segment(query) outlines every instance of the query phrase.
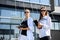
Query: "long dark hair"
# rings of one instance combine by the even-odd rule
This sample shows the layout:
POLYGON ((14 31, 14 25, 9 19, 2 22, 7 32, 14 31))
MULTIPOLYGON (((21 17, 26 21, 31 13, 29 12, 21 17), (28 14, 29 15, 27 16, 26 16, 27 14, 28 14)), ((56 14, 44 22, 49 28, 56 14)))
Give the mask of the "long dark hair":
MULTIPOLYGON (((40 14, 39 20, 41 20, 43 17, 42 13, 40 12, 40 14)), ((45 15, 47 16, 48 15, 48 11, 46 10, 44 11, 46 11, 45 15)), ((41 7, 41 9, 40 9, 41 12, 41 10, 42 9, 46 7, 41 7)))

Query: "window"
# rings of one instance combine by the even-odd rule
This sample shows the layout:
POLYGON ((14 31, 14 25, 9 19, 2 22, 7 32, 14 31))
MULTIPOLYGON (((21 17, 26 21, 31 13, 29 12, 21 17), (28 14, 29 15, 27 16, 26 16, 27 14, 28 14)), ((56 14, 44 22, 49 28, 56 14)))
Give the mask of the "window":
POLYGON ((24 11, 21 11, 22 15, 21 15, 23 19, 25 16, 24 11))
POLYGON ((1 12, 1 16, 10 17, 21 17, 21 15, 20 11, 14 11, 9 9, 5 10, 7 9, 2 9, 1 12))
POLYGON ((60 23, 58 23, 59 29, 60 31, 60 23))
MULTIPOLYGON (((1 34, 0 34, 0 37, 3 37, 2 33, 3 34, 3 31, 2 30, 5 30, 5 31, 4 31, 5 33, 4 34, 6 34, 6 30, 10 30, 10 25, 0 24, 0 32, 1 34), (1 30, 1 29, 3 29, 1 30)), ((4 40, 9 40, 9 35, 4 35, 4 40)))
POLYGON ((1 14, 0 12, 1 15, 0 22, 4 22, 13 23, 20 23, 20 22, 22 19, 23 15, 22 17, 23 10, 15 9, 17 10, 9 8, 1 7, 0 11, 1 9, 1 14), (20 20, 20 19, 21 19, 21 20, 20 20))
POLYGON ((10 25, 0 24, 0 29, 10 29, 10 25))
POLYGON ((56 6, 58 6, 58 0, 54 0, 55 7, 56 6))
POLYGON ((29 0, 14 0, 17 1, 29 2, 29 0))
POLYGON ((56 23, 52 22, 52 26, 51 29, 54 30, 55 28, 55 24, 56 23))
POLYGON ((19 33, 19 31, 17 27, 19 25, 11 25, 11 29, 14 29, 14 33, 19 33))
POLYGON ((28 2, 38 4, 49 5, 50 5, 50 0, 16 0, 14 1, 19 1, 28 2))
POLYGON ((60 7, 60 0, 58 0, 58 4, 60 7))
POLYGON ((10 19, 1 18, 0 21, 1 22, 10 22, 10 19))
POLYGON ((40 4, 46 5, 50 5, 50 0, 40 0, 40 4))
POLYGON ((31 16, 33 19, 37 19, 38 21, 40 14, 39 16, 39 12, 35 11, 32 11, 31 14, 31 16))
POLYGON ((11 25, 11 29, 15 30, 14 31, 14 35, 11 35, 11 39, 14 38, 18 38, 19 33, 19 29, 16 27, 19 25, 11 25))
POLYGON ((39 4, 39 0, 30 0, 30 3, 34 3, 39 4))
POLYGON ((0 17, 1 15, 1 9, 0 11, 0 17))
POLYGON ((9 25, 5 24, 7 25, 4 24, 0 24, 0 37, 3 37, 4 34, 4 40, 9 40, 13 38, 17 38, 19 34, 19 29, 16 27, 19 25, 9 25), (10 34, 12 32, 15 34, 10 34), (4 29, 6 31, 3 32, 4 29), (14 32, 12 31, 10 30, 14 30, 14 32), (1 30, 2 29, 2 32, 1 30), (11 31, 8 31, 9 30, 11 31))
POLYGON ((29 2, 29 0, 22 0, 25 2, 29 2))
POLYGON ((57 22, 55 22, 55 30, 59 30, 59 26, 57 22))
POLYGON ((52 26, 51 29, 54 30, 60 30, 60 23, 56 22, 52 22, 52 26))

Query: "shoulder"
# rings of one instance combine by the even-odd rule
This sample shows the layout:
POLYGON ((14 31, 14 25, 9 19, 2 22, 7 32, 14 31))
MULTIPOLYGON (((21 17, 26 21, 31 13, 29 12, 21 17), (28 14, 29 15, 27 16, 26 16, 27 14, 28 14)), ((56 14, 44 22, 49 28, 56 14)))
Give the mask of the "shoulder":
POLYGON ((51 17, 49 16, 48 15, 46 19, 48 20, 46 21, 51 21, 51 17))
POLYGON ((33 21, 33 18, 30 17, 29 20, 33 21))
POLYGON ((50 16, 47 16, 43 17, 43 19, 51 19, 51 17, 50 16))

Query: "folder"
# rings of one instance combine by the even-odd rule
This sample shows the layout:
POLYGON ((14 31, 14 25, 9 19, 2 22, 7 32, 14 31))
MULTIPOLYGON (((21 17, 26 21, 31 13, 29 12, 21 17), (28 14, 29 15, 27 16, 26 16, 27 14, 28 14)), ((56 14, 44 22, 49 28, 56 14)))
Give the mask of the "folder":
POLYGON ((32 21, 34 22, 37 27, 38 25, 38 21, 36 20, 32 21))
POLYGON ((24 28, 28 27, 27 21, 28 20, 24 21, 21 23, 22 24, 17 27, 19 28, 24 28))

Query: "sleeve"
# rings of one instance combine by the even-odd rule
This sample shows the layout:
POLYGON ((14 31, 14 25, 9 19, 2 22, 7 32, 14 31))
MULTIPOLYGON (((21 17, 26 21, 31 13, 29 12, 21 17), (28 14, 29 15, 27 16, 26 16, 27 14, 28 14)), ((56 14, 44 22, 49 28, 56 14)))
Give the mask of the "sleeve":
POLYGON ((31 31, 34 31, 33 20, 31 17, 29 20, 28 18, 28 26, 31 31))
POLYGON ((49 19, 45 19, 47 20, 42 22, 44 23, 41 23, 43 27, 43 28, 47 29, 51 29, 52 24, 51 19, 52 18, 47 18, 49 19))

